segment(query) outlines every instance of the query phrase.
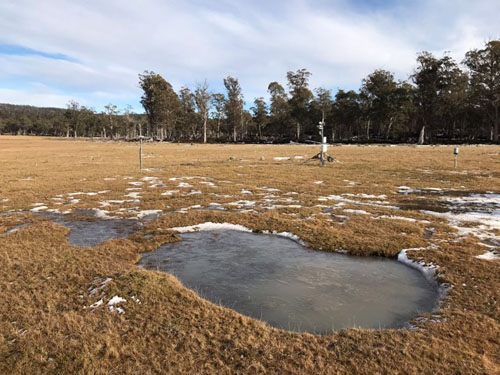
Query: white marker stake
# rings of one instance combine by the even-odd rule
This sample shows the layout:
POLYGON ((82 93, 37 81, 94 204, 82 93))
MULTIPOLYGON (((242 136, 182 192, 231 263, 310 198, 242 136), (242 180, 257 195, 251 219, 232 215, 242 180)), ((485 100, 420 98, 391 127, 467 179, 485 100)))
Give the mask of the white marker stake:
POLYGON ((457 169, 458 163, 458 158, 459 148, 455 147, 457 148, 454 148, 454 169, 457 169))

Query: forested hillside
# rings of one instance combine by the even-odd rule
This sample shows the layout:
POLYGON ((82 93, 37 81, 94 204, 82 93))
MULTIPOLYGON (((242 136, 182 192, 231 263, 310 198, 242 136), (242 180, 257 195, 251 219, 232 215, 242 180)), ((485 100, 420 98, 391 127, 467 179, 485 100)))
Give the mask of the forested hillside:
POLYGON ((212 92, 205 82, 194 88, 182 87, 177 94, 169 82, 159 74, 149 71, 139 75, 139 83, 144 92, 141 101, 146 114, 134 114, 130 107, 120 109, 111 103, 101 112, 82 106, 75 101, 69 102, 66 109, 20 106, 0 104, 0 133, 84 137, 96 137, 133 139, 141 135, 158 140, 202 142, 266 142, 319 141, 317 126, 320 121, 325 120, 325 134, 330 142, 418 142, 422 143, 481 142, 498 142, 500 95, 500 40, 486 42, 483 48, 469 51, 459 63, 446 54, 439 58, 426 51, 418 54, 415 69, 405 81, 397 81, 391 72, 379 69, 364 78, 358 91, 340 89, 333 95, 331 91, 321 87, 313 89, 309 84, 311 73, 304 68, 286 73, 286 88, 276 81, 268 84, 269 102, 261 97, 246 102, 238 79, 230 76, 224 79, 225 93, 212 92))

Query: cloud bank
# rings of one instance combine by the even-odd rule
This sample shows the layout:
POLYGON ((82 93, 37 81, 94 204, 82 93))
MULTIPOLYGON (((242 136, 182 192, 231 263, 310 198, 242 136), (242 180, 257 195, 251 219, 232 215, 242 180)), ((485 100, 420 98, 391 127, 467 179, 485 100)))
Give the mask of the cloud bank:
POLYGON ((467 50, 481 47, 485 41, 500 37, 497 16, 500 12, 500 2, 489 0, 379 1, 375 0, 253 1, 152 0, 141 2, 126 0, 97 1, 29 0, 7 0, 0 3, 0 102, 49 106, 64 106, 71 97, 82 104, 100 109, 109 102, 121 105, 129 104, 141 112, 138 74, 147 69, 161 74, 178 90, 184 85, 192 87, 199 81, 207 80, 213 91, 223 91, 222 81, 228 74, 239 78, 247 104, 259 96, 266 96, 267 84, 276 80, 284 84, 287 71, 305 67, 312 72, 311 87, 357 89, 362 78, 378 68, 390 70, 400 79, 407 79, 415 65, 416 53, 425 50, 441 55, 446 50, 460 62, 467 50))

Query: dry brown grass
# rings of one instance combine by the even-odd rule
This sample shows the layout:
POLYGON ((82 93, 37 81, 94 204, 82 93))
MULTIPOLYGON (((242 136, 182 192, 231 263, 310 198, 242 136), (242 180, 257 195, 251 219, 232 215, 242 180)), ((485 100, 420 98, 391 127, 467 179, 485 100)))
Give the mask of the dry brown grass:
MULTIPOLYGON (((394 193, 400 185, 471 191, 500 191, 500 147, 461 147, 459 171, 453 171, 452 147, 333 147, 329 151, 341 161, 323 168, 314 163, 272 160, 277 156, 314 155, 317 147, 304 146, 145 144, 145 167, 164 169, 142 174, 159 177, 167 186, 163 188, 142 187, 140 204, 127 203, 105 208, 112 211, 125 207, 171 211, 198 204, 225 203, 241 199, 255 199, 260 186, 279 188, 281 198, 288 192, 297 192, 302 208, 256 209, 254 213, 200 210, 167 214, 146 225, 144 231, 127 239, 111 240, 93 248, 70 247, 66 237, 68 230, 27 212, 37 202, 64 209, 98 207, 101 200, 122 199, 130 182, 142 178, 137 169, 137 144, 1 136, 0 141, 0 327, 0 374, 157 374, 161 373, 210 374, 498 374, 500 361, 500 270, 499 261, 486 261, 473 257, 486 251, 474 237, 457 240, 454 229, 441 219, 420 213, 416 209, 432 202, 433 196, 424 202, 394 193), (400 249, 438 244, 429 250, 407 253, 411 257, 439 265, 438 280, 454 285, 433 319, 416 319, 417 330, 345 330, 325 336, 283 332, 202 299, 167 274, 145 271, 135 266, 141 252, 156 248, 162 243, 178 240, 168 228, 207 221, 240 223, 256 230, 288 231, 300 236, 315 248, 331 252, 342 248, 358 255, 396 256, 400 249), (385 194, 391 205, 409 205, 414 210, 402 210, 397 214, 432 223, 384 219, 353 213, 347 222, 328 221, 318 204, 335 204, 316 200, 320 197, 345 193, 385 194), (213 178, 217 187, 193 183, 204 194, 161 196, 164 190, 178 189, 170 177, 201 176, 213 178), (105 302, 115 294, 126 298, 124 315, 112 313, 104 306, 94 309, 87 308, 103 297, 105 302), (94 196, 77 196, 79 203, 56 205, 55 195, 73 192, 95 192, 105 190, 110 192, 94 196), (113 280, 93 296, 88 291, 110 276, 113 280), (6 235, 8 229, 26 221, 35 224, 6 235), (436 229, 430 240, 425 235, 430 226, 436 229), (253 190, 254 196, 242 194, 242 189, 253 190)), ((391 209, 347 203, 343 208, 362 209, 379 216, 395 214, 391 209)))

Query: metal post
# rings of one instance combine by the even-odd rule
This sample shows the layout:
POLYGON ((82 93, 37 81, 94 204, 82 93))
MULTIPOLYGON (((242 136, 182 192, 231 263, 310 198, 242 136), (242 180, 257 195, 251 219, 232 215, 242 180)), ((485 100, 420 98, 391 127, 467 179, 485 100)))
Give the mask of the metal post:
POLYGON ((459 150, 458 148, 454 148, 454 169, 457 169, 458 163, 458 156, 459 150))
POLYGON ((318 129, 320 130, 321 142, 321 150, 320 155, 321 165, 324 166, 326 165, 326 162, 324 146, 326 142, 325 143, 324 130, 325 121, 324 123, 324 116, 321 122, 319 122, 318 129))

